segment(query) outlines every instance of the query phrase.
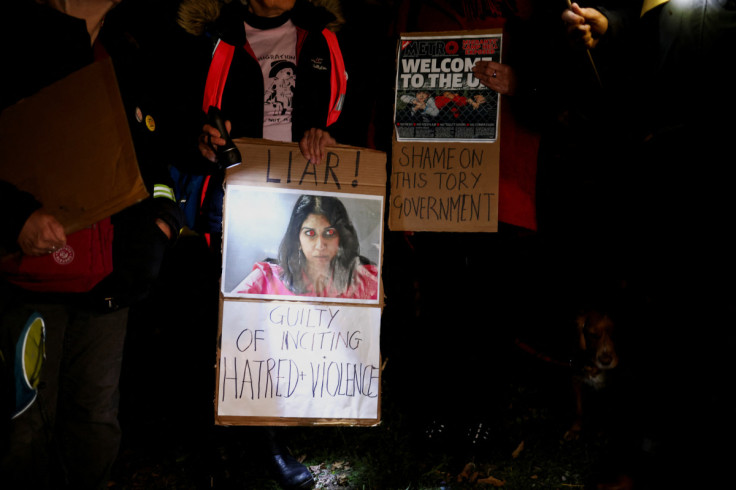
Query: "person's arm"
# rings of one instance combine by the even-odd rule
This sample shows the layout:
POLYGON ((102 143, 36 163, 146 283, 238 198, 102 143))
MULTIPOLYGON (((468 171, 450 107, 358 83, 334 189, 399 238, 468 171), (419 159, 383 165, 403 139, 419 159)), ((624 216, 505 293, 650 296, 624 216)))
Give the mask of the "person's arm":
POLYGON ((337 144, 336 140, 332 137, 328 131, 316 128, 311 128, 305 132, 299 143, 299 148, 306 159, 311 163, 318 164, 323 160, 326 155, 326 146, 333 146, 337 144))
MULTIPOLYGON (((156 133, 132 125, 131 130, 133 137, 139 169, 145 185, 151 197, 139 203, 134 207, 141 208, 141 217, 148 223, 140 223, 141 231, 148 228, 150 224, 155 224, 158 229, 165 236, 169 243, 173 243, 178 236, 184 221, 182 212, 174 192, 174 183, 169 168, 176 160, 166 149, 179 142, 175 140, 168 141, 165 136, 165 128, 161 127, 156 133)), ((136 104, 162 121, 165 119, 157 109, 143 104, 136 104)), ((152 233, 157 229, 151 227, 152 233)), ((165 121, 159 125, 164 126, 165 121)), ((155 234, 147 238, 152 238, 155 234)), ((159 241, 154 238, 154 242, 159 241)))
POLYGON ((562 20, 565 24, 568 37, 573 44, 589 49, 595 48, 608 29, 608 18, 595 8, 582 8, 576 3, 572 3, 569 8, 564 10, 561 16, 562 20))
MULTIPOLYGON (((198 140, 198 148, 201 155, 212 163, 216 163, 217 159, 216 152, 219 146, 224 146, 227 142, 218 129, 209 124, 204 124, 198 140)), ((226 119, 225 126, 227 131, 231 132, 231 122, 226 119)))
POLYGON ((51 215, 41 209, 41 204, 30 194, 17 189, 14 185, 4 181, 0 181, 0 209, 2 209, 6 219, 6 223, 0 236, 0 245, 5 251, 12 252, 20 249, 25 255, 43 255, 62 247, 66 244, 66 236, 62 225, 51 215))
POLYGON ((491 61, 479 61, 473 68, 473 75, 485 86, 497 92, 502 95, 515 95, 517 86, 517 78, 515 70, 508 65, 491 61))
POLYGON ((24 254, 38 256, 51 253, 65 246, 66 242, 66 235, 63 227, 54 216, 40 209, 33 212, 26 221, 18 237, 18 244, 24 254))
POLYGON ((622 42, 627 42, 630 38, 637 30, 636 25, 639 21, 640 17, 639 15, 640 11, 638 2, 632 2, 632 5, 623 7, 609 8, 601 6, 595 8, 607 19, 608 25, 605 35, 601 39, 601 43, 609 45, 613 43, 618 44, 622 42))

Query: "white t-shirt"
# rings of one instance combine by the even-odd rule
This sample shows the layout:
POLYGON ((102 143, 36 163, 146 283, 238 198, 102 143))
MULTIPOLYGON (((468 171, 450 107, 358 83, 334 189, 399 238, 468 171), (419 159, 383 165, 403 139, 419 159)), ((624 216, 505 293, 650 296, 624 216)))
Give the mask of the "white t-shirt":
POLYGON ((261 66, 264 82, 264 109, 263 138, 278 141, 290 142, 292 138, 291 126, 292 126, 293 91, 296 79, 296 47, 297 35, 296 28, 290 19, 281 26, 265 30, 257 29, 245 23, 245 27, 247 39, 261 66))

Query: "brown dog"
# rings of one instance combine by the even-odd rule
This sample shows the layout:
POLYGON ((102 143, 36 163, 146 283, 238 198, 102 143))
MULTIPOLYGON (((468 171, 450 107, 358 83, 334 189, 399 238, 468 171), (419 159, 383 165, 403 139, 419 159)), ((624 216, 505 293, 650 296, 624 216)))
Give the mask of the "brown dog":
POLYGON ((577 335, 580 351, 581 361, 573 377, 573 391, 575 399, 575 417, 571 427, 564 436, 566 440, 573 440, 579 438, 583 424, 583 390, 586 385, 591 387, 595 390, 600 390, 605 387, 607 374, 618 365, 619 360, 614 343, 613 335, 614 331, 614 322, 608 314, 597 310, 588 310, 580 313, 577 317, 577 335))

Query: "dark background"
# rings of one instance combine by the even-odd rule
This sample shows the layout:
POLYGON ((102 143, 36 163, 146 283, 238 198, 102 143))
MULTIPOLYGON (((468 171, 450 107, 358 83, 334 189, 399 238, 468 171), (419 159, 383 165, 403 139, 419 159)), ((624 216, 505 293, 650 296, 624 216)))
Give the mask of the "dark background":
MULTIPOLYGON (((382 425, 375 428, 295 428, 288 431, 289 446, 310 464, 334 469, 337 462, 349 462, 352 488, 438 487, 456 481, 465 464, 472 461, 482 473, 507 480, 510 488, 561 488, 589 486, 601 478, 625 471, 637 477, 641 488, 717 487, 727 469, 728 451, 719 448, 733 436, 733 408, 728 396, 734 340, 732 278, 720 276, 712 265, 696 275, 678 276, 679 265, 703 256, 659 246, 632 269, 613 246, 600 247, 599 235, 588 232, 589 220, 598 219, 585 197, 597 195, 596 181, 559 165, 540 169, 540 176, 560 201, 539 212, 562 211, 549 219, 571 234, 563 240, 553 233, 527 231, 502 224, 498 234, 402 233, 385 229, 383 277, 386 296, 381 345, 386 367, 383 373, 382 425), (594 396, 590 430, 581 441, 562 441, 572 415, 569 360, 575 356, 574 316, 588 306, 612 311, 617 321, 617 345, 622 361, 611 389, 594 396), (666 278, 646 269, 654 260, 672 265, 666 278), (517 459, 510 455, 522 440, 527 444, 517 459)), ((248 428, 218 427, 213 425, 219 274, 219 260, 197 235, 183 237, 170 252, 155 294, 132 309, 121 390, 121 417, 125 438, 111 488, 263 488, 270 484, 257 440, 248 428)), ((109 14, 106 29, 118 29, 135 39, 150 61, 139 73, 164 93, 169 115, 158 124, 184 141, 199 130, 200 76, 195 62, 204 54, 200 43, 178 30, 174 21, 178 2, 126 0, 109 14)), ((358 1, 344 4, 348 23, 340 34, 352 92, 342 117, 355 127, 353 144, 389 151, 393 97, 395 40, 389 35, 394 2, 358 1)), ((573 147, 580 151, 574 169, 604 159, 605 149, 590 143, 573 147)), ((714 230, 710 226, 686 226, 671 239, 707 240, 714 230)))

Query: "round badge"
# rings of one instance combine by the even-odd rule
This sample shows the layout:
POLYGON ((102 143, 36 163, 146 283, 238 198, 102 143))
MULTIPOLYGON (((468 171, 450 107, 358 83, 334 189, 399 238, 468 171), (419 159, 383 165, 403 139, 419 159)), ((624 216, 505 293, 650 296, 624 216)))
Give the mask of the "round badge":
POLYGON ((71 263, 74 259, 75 255, 74 250, 68 245, 66 245, 60 249, 55 251, 52 255, 55 262, 60 265, 67 265, 71 263))
POLYGON ((138 123, 141 123, 143 120, 143 115, 141 109, 138 107, 136 107, 135 110, 135 117, 138 123))
POLYGON ((145 119, 145 121, 146 125, 150 132, 151 131, 155 131, 155 122, 152 116, 151 115, 147 115, 145 119))

